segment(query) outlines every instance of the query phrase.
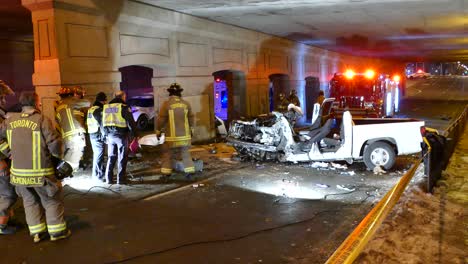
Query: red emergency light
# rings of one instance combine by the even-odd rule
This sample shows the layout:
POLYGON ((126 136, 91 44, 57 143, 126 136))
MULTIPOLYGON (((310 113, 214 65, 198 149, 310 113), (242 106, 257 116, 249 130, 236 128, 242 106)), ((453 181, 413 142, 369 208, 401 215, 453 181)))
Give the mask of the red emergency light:
POLYGON ((399 75, 395 75, 394 77, 393 75, 393 81, 395 82, 399 82, 401 78, 399 75))
POLYGON ((353 70, 347 69, 349 70, 346 70, 345 74, 344 74, 347 79, 352 79, 354 77, 355 73, 353 70))
POLYGON ((221 80, 220 78, 216 78, 215 80, 218 84, 221 80))
POLYGON ((420 68, 419 70, 418 68, 417 73, 423 73, 423 72, 420 68))
POLYGON ((365 73, 365 77, 369 79, 371 79, 375 76, 375 72, 372 70, 367 70, 365 73))

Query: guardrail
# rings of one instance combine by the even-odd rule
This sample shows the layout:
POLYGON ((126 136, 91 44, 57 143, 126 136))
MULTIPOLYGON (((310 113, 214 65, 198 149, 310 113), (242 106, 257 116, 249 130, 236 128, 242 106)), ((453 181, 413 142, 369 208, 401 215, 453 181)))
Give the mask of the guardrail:
MULTIPOLYGON (((427 143, 432 149, 431 151, 427 151, 424 161, 425 167, 425 173, 428 178, 427 185, 427 192, 432 192, 435 185, 442 175, 442 171, 446 169, 447 165, 459 139, 464 132, 465 125, 468 115, 468 107, 465 107, 463 113, 440 134, 429 132, 426 136, 427 143)), ((423 147, 423 154, 425 151, 423 147)))
POLYGON ((366 216, 361 222, 326 262, 327 264, 352 263, 359 255, 380 226, 383 221, 391 211, 400 198, 408 184, 414 175, 421 162, 424 162, 425 168, 425 173, 428 178, 428 191, 431 192, 436 182, 440 177, 442 172, 446 167, 456 145, 460 137, 464 132, 464 128, 468 114, 468 107, 465 107, 463 113, 440 135, 434 132, 429 132, 424 140, 428 148, 423 148, 423 154, 421 158, 414 162, 411 168, 402 177, 399 181, 379 202, 366 216))
POLYGON ((414 175, 422 159, 418 159, 412 166, 402 177, 396 185, 389 191, 386 194, 380 201, 368 214, 327 261, 326 264, 348 263, 352 263, 358 256, 372 237, 388 214, 390 213, 394 206, 398 201, 408 184, 414 175))

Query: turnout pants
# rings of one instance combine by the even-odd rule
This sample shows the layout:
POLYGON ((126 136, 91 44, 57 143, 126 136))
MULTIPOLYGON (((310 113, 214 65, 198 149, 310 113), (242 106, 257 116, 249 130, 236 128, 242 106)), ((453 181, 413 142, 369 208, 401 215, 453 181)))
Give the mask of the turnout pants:
POLYGON ((7 175, 0 175, 0 229, 6 227, 7 224, 10 217, 11 215, 12 217, 13 212, 11 208, 17 200, 17 196, 15 192, 14 185, 13 187, 10 183, 10 176, 6 173, 2 173, 7 175))
POLYGON ((189 146, 177 147, 172 147, 167 144, 164 144, 164 149, 162 157, 162 162, 161 173, 165 175, 170 175, 173 170, 173 164, 176 163, 172 161, 176 161, 182 159, 183 164, 185 173, 195 173, 195 169, 193 161, 191 155, 189 151, 189 146))
POLYGON ((83 155, 84 149, 86 145, 85 135, 81 133, 71 136, 70 136, 64 139, 65 152, 64 156, 64 160, 70 164, 75 171, 79 168, 80 160, 82 159, 83 155))
POLYGON ((96 179, 103 179, 104 177, 105 170, 104 157, 105 143, 101 135, 90 134, 90 138, 93 154, 93 155, 92 177, 96 179))
POLYGON ((117 185, 126 181, 126 171, 128 156, 128 137, 120 135, 107 135, 108 153, 108 158, 106 170, 106 180, 109 184, 113 182, 113 170, 116 163, 118 163, 117 185))
POLYGON ((42 233, 48 231, 50 235, 55 235, 64 231, 67 229, 66 223, 64 218, 63 192, 61 183, 55 179, 45 178, 45 186, 35 187, 16 186, 16 190, 19 196, 22 197, 25 211, 26 219, 29 229, 31 235, 42 233))

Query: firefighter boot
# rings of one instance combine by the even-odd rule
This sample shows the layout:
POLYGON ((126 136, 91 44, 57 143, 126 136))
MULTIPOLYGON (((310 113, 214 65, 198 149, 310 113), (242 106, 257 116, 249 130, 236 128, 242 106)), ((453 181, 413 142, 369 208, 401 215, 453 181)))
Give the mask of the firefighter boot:
POLYGON ((67 229, 63 231, 52 235, 50 235, 50 239, 51 241, 55 241, 67 238, 71 236, 71 231, 68 229, 67 229))
POLYGON ((46 232, 42 232, 40 233, 34 234, 33 237, 33 241, 34 243, 38 243, 46 239, 47 239, 48 235, 48 233, 46 232))

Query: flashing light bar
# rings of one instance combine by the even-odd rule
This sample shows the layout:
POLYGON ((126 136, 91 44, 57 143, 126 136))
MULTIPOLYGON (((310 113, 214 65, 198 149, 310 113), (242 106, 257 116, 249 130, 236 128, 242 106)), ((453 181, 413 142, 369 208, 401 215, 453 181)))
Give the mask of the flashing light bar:
POLYGON ((367 70, 365 73, 365 77, 369 79, 371 79, 375 76, 375 72, 372 70, 367 70))
POLYGON ((354 77, 355 73, 354 71, 350 70, 346 70, 345 74, 344 74, 347 79, 352 79, 354 77))

